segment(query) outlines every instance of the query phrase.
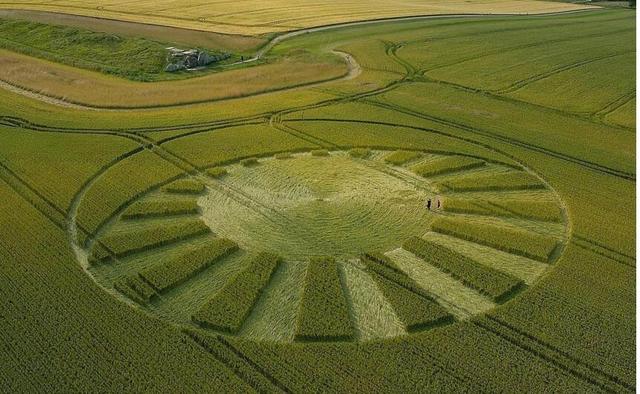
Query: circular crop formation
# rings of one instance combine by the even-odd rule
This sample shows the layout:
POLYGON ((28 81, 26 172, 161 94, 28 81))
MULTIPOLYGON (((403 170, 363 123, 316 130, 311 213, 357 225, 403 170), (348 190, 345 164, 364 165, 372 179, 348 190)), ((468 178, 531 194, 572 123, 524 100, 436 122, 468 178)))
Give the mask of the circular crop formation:
POLYGON ((243 159, 156 187, 127 207, 88 250, 88 271, 100 285, 117 296, 170 322, 260 341, 364 341, 400 336, 460 321, 493 308, 513 298, 535 282, 558 258, 567 239, 567 218, 556 193, 540 178, 521 166, 466 155, 357 148, 346 151, 319 150, 243 159))

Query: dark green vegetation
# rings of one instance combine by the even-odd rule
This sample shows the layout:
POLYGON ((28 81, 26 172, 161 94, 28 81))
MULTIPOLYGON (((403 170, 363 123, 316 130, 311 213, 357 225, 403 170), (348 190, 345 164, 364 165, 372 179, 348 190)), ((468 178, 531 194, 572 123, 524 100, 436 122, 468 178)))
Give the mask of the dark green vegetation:
MULTIPOLYGON (((539 17, 443 19, 369 25, 304 35, 276 46, 276 54, 303 48, 312 52, 333 43, 354 56, 364 69, 360 78, 318 87, 187 108, 120 112, 81 111, 49 105, 1 90, 0 95, 0 344, 0 391, 204 391, 473 392, 635 392, 635 81, 629 69, 635 62, 634 11, 608 10, 577 14, 539 17), (489 210, 488 200, 518 214, 484 212, 452 228, 472 241, 451 237, 484 252, 487 243, 500 248, 489 256, 509 250, 552 260, 545 275, 509 300, 482 315, 398 337, 365 342, 351 341, 300 343, 257 341, 150 316, 140 307, 122 301, 121 292, 171 317, 182 311, 189 316, 247 267, 232 243, 207 235, 178 245, 175 253, 160 248, 128 256, 124 261, 92 266, 87 270, 124 268, 113 280, 118 291, 105 291, 80 267, 70 241, 100 248, 100 236, 115 223, 122 231, 159 225, 177 217, 119 218, 143 196, 150 197, 180 177, 246 158, 297 150, 334 149, 338 147, 429 152, 482 158, 489 164, 468 171, 491 172, 493 162, 520 163, 543 178, 563 201, 560 215, 538 205, 516 206, 505 201, 553 201, 545 189, 471 191, 443 196, 445 215, 449 199, 474 201, 489 210), (515 248, 514 227, 524 212, 539 211, 551 227, 568 218, 570 231, 558 254, 551 253, 551 243, 525 242, 545 235, 518 230, 515 248), (189 253, 203 264, 172 266, 189 253)), ((309 325, 314 335, 354 335, 350 307, 358 301, 353 294, 343 295, 341 271, 320 269, 340 265, 326 261, 307 272, 332 281, 326 288, 336 292, 322 323, 331 326, 309 325)), ((385 278, 372 268, 366 270, 380 291, 400 295, 410 285, 392 268, 378 268, 385 278)), ((266 295, 289 284, 275 273, 266 295)), ((295 317, 287 302, 272 302, 283 307, 277 314, 295 317)), ((312 300, 303 314, 318 321, 312 300)), ((261 296, 251 314, 265 312, 261 296)), ((444 185, 451 174, 439 174, 433 180, 444 185)), ((507 255, 509 262, 530 261, 518 255, 507 255)), ((392 306, 400 319, 403 308, 392 306)))
POLYGON ((382 292, 392 305, 395 312, 403 323, 408 332, 417 331, 452 322, 454 318, 427 293, 385 256, 378 254, 364 254, 361 259, 373 276, 382 292))
MULTIPOLYGON (((54 25, 15 19, 0 19, 0 48, 6 49, 36 57, 80 68, 97 71, 137 81, 154 81, 189 77, 200 74, 184 72, 175 74, 164 72, 167 63, 167 47, 180 45, 163 42, 159 42, 143 38, 126 37, 111 33, 96 32, 82 28, 54 25)), ((221 63, 222 64, 236 61, 236 56, 221 63)))
POLYGON ((281 260, 278 256, 266 253, 260 253, 248 267, 237 275, 222 288, 197 314, 193 316, 193 320, 206 327, 211 327, 226 332, 237 333, 250 313, 254 305, 260 296, 262 291, 277 268, 281 260))
POLYGON ((483 266, 472 260, 460 254, 432 242, 426 241, 416 237, 412 237, 403 244, 403 248, 415 254, 456 278, 461 279, 464 284, 475 289, 488 296, 498 303, 503 301, 512 294, 522 289, 524 282, 512 276, 491 268, 483 266))
POLYGON ((340 277, 339 268, 335 260, 331 258, 314 258, 310 262, 305 279, 303 294, 296 329, 296 338, 305 341, 349 340, 353 335, 353 328, 350 323, 348 307, 340 277))

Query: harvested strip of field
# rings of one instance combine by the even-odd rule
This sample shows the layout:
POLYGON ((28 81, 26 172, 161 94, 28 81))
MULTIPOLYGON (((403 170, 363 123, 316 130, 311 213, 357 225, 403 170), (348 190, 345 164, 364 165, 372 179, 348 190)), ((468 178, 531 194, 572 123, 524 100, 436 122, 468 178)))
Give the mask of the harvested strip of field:
POLYGON ((404 151, 400 150, 402 151, 397 151, 389 154, 384 157, 385 162, 395 165, 401 165, 414 160, 422 156, 421 152, 409 151, 404 151))
POLYGON ((361 256, 361 260, 366 266, 381 291, 392 306, 397 316, 404 324, 406 331, 413 332, 452 322, 454 317, 435 301, 433 297, 420 287, 393 262, 384 255, 367 253, 361 256))
POLYGON ((358 339, 363 341, 381 338, 393 337, 402 335, 406 333, 403 322, 396 315, 392 306, 382 293, 378 287, 375 280, 368 274, 353 263, 343 264, 343 269, 348 296, 353 307, 353 312, 354 322, 358 332, 358 339))
POLYGON ((470 222, 458 219, 446 218, 437 218, 431 225, 432 230, 438 232, 493 247, 497 249, 516 254, 543 262, 548 262, 552 254, 558 245, 558 241, 554 238, 541 235, 529 231, 488 224, 482 224, 470 222))
POLYGON ((417 237, 413 237, 403 243, 403 248, 413 253, 430 264, 435 266, 444 272, 459 280, 465 285, 489 297, 497 303, 501 303, 525 286, 523 281, 510 275, 482 265, 465 256, 455 252, 453 250, 417 237))
POLYGON ((410 169, 416 173, 424 177, 427 177, 467 170, 484 166, 485 162, 482 160, 470 157, 460 156, 454 156, 452 157, 447 157, 416 165, 410 169))
POLYGON ((468 177, 452 179, 441 184, 449 190, 457 192, 480 191, 498 191, 540 189, 544 189, 545 185, 536 177, 525 172, 509 172, 477 177, 468 177))
POLYGON ((443 202, 443 209, 448 212, 493 216, 519 217, 544 221, 557 222, 562 221, 562 212, 560 206, 556 201, 517 200, 509 199, 495 199, 491 200, 446 198, 443 202))
POLYGON ((138 276, 127 276, 122 278, 114 283, 114 288, 132 300, 143 305, 147 303, 157 294, 155 290, 138 276))
POLYGON ((177 285, 198 272, 206 268, 217 260, 237 250, 237 244, 227 239, 219 238, 213 240, 209 243, 192 248, 188 248, 186 252, 179 256, 175 257, 163 262, 159 265, 146 269, 140 272, 140 276, 155 289, 160 292, 164 291, 177 285))
POLYGON ((307 266, 306 262, 282 262, 270 281, 268 286, 256 304, 253 310, 243 325, 239 335, 256 340, 264 340, 286 342, 292 342, 295 336, 298 307, 301 299, 307 266))
POLYGON ((122 219, 137 219, 153 217, 171 216, 189 214, 197 214, 199 211, 198 205, 196 199, 189 198, 187 199, 161 199, 157 200, 153 199, 144 199, 133 204, 122 214, 122 219))
POLYGON ((230 333, 237 333, 241 328, 243 323, 249 315, 253 307, 261 295, 264 288, 267 284, 281 261, 278 256, 267 253, 260 253, 253 261, 248 268, 241 272, 223 288, 193 316, 193 320, 203 326, 230 333))
POLYGON ((490 300, 476 291, 466 286, 456 279, 438 269, 406 250, 400 248, 387 252, 384 254, 389 258, 410 278, 423 289, 427 291, 436 298, 439 303, 451 314, 460 320, 465 319, 475 314, 481 313, 495 307, 495 303, 490 300))
POLYGON ((205 186, 200 181, 193 179, 188 178, 184 179, 177 180, 173 182, 162 188, 162 191, 169 193, 180 194, 193 194, 197 195, 203 193, 205 190, 205 186))
POLYGON ((247 96, 326 81, 342 77, 346 72, 346 67, 337 60, 317 61, 317 59, 292 58, 278 62, 227 71, 185 80, 147 83, 125 80, 91 71, 79 69, 7 51, 0 50, 0 80, 21 88, 56 98, 62 98, 66 101, 91 107, 120 109, 133 108, 143 108, 200 103, 247 96))
POLYGON ((302 341, 343 341, 352 339, 354 335, 354 329, 350 320, 349 310, 339 275, 337 263, 333 258, 314 258, 310 260, 305 281, 305 285, 298 315, 296 335, 294 339, 302 341))
MULTIPOLYGON (((195 218, 163 226, 156 226, 132 232, 122 232, 114 233, 104 236, 99 240, 117 257, 122 257, 155 248, 189 238, 209 233, 210 231, 209 227, 199 219, 195 218)), ((92 256, 92 261, 97 262, 109 257, 109 254, 102 250, 97 250, 92 256)))

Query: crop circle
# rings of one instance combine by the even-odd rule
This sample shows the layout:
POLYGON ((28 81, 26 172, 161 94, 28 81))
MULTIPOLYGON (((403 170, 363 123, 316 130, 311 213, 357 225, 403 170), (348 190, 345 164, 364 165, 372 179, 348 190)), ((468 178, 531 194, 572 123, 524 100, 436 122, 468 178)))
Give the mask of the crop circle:
POLYGON ((516 164, 460 154, 358 148, 336 151, 286 152, 267 157, 253 157, 202 170, 198 175, 178 179, 149 191, 124 210, 89 251, 89 273, 104 287, 117 296, 171 322, 261 341, 366 341, 409 334, 458 321, 485 312, 521 293, 551 267, 567 240, 566 215, 556 193, 538 176, 516 164))

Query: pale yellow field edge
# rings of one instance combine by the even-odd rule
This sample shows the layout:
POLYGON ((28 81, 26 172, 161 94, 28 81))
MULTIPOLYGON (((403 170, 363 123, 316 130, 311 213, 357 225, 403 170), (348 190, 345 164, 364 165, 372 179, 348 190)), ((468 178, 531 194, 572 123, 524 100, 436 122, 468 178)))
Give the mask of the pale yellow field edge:
POLYGON ((459 281, 411 253, 401 248, 384 253, 403 271, 421 287, 431 293, 442 306, 459 320, 463 320, 491 309, 495 308, 496 304, 486 297, 474 290, 467 287, 459 281))

